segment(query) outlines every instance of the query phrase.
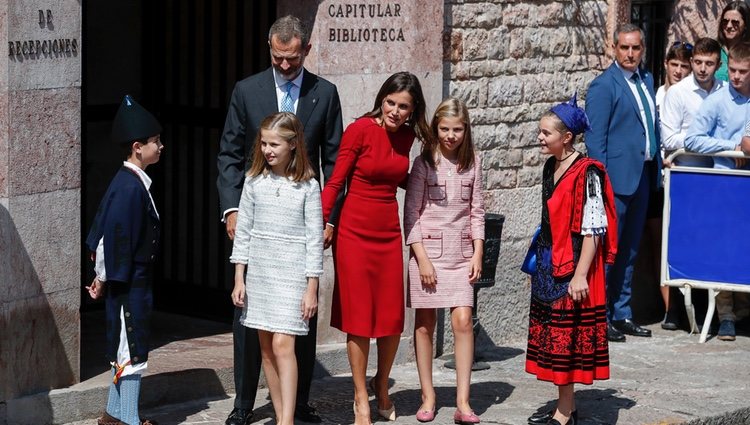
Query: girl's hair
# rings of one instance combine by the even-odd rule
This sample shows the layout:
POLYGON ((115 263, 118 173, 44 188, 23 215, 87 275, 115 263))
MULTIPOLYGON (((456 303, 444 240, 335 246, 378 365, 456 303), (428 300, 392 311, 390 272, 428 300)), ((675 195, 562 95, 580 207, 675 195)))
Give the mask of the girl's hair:
POLYGON ((546 111, 540 118, 552 118, 554 122, 554 126, 556 130, 563 134, 567 132, 571 133, 572 137, 572 143, 574 143, 576 139, 576 135, 567 127, 557 114, 551 111, 546 111))
POLYGON ((297 182, 309 180, 315 176, 314 171, 308 159, 307 153, 304 142, 304 136, 302 124, 294 114, 289 112, 279 112, 268 116, 261 122, 260 129, 255 139, 251 163, 247 176, 252 177, 262 174, 267 174, 271 168, 267 162, 262 152, 261 143, 261 134, 262 130, 273 131, 280 137, 289 143, 294 143, 295 147, 292 152, 292 158, 288 164, 285 171, 286 177, 290 177, 293 181, 297 182))
POLYGON ((438 155, 440 144, 438 138, 438 128, 440 121, 444 118, 458 118, 464 126, 464 136, 463 141, 459 147, 457 152, 459 172, 469 169, 474 165, 475 153, 471 132, 470 119, 467 107, 461 100, 450 97, 441 102, 438 106, 433 116, 430 127, 431 133, 430 137, 423 145, 421 157, 433 170, 439 162, 438 155))
POLYGON ((750 41, 750 34, 748 26, 750 23, 750 7, 743 1, 732 1, 725 6, 720 15, 718 29, 718 40, 722 46, 727 46, 727 40, 724 34, 722 22, 724 19, 724 15, 729 11, 738 11, 742 18, 744 23, 744 30, 739 39, 738 42, 746 41, 750 41))
POLYGON ((382 85, 376 97, 372 110, 363 115, 364 117, 379 118, 382 116, 382 104, 385 97, 391 94, 405 91, 410 94, 414 108, 413 112, 406 123, 412 127, 415 132, 417 137, 424 142, 429 138, 429 129, 426 119, 426 106, 420 82, 416 76, 408 72, 399 72, 390 76, 382 85))

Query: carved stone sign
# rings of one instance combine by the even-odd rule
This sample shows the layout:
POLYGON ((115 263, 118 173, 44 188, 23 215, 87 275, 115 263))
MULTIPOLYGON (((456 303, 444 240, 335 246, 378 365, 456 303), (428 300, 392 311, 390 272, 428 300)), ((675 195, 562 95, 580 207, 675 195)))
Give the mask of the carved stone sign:
MULTIPOLYGON (((73 55, 77 57, 78 51, 79 43, 77 38, 61 38, 59 39, 37 39, 8 41, 10 58, 17 60, 67 56, 73 55)), ((53 13, 51 9, 43 10, 38 10, 39 26, 44 29, 54 30, 53 13)))
POLYGON ((75 0, 39 1, 30 1, 10 0, 14 7, 9 7, 7 38, 4 42, 7 47, 9 86, 15 89, 31 89, 73 87, 80 86, 81 76, 81 11, 80 2, 75 0))
POLYGON ((324 0, 319 4, 313 23, 313 38, 315 42, 310 59, 312 68, 325 75, 360 73, 387 73, 407 69, 413 72, 441 69, 442 51, 441 37, 443 25, 442 1, 426 1, 324 0))
MULTIPOLYGON (((361 27, 356 28, 352 27, 348 27, 339 28, 332 26, 328 28, 328 42, 383 42, 406 41, 404 35, 403 28, 389 27, 361 27)), ((401 17, 401 3, 374 4, 352 3, 338 4, 332 3, 328 5, 328 18, 360 18, 364 19, 387 18, 397 18, 401 17)))

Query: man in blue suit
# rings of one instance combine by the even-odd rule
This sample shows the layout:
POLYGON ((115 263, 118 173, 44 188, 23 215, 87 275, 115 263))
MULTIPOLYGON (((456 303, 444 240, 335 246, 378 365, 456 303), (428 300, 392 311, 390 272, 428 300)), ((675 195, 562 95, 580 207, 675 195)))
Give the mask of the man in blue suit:
POLYGON ((626 334, 637 336, 650 337, 652 332, 632 322, 631 299, 631 286, 633 267, 645 221, 650 191, 657 188, 660 183, 661 156, 659 149, 659 128, 655 104, 653 75, 640 68, 644 47, 644 35, 640 28, 631 24, 622 24, 616 30, 613 37, 614 43, 615 61, 604 73, 593 80, 588 89, 585 108, 591 124, 591 130, 585 133, 585 142, 589 156, 603 163, 607 169, 615 194, 618 224, 618 250, 615 262, 607 271, 608 321, 608 337, 610 341, 623 342, 626 334))

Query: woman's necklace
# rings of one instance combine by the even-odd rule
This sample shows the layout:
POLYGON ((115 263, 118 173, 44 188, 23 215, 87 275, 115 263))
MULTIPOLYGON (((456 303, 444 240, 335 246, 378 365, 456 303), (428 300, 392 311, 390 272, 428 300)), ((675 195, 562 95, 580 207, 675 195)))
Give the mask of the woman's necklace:
POLYGON ((572 152, 563 158, 559 159, 558 162, 563 162, 570 157, 576 153, 577 153, 577 150, 574 149, 572 152))
POLYGON ((563 158, 557 161, 557 166, 553 176, 555 185, 562 176, 566 172, 570 165, 571 164, 565 164, 565 161, 572 156, 578 152, 575 150, 563 158))

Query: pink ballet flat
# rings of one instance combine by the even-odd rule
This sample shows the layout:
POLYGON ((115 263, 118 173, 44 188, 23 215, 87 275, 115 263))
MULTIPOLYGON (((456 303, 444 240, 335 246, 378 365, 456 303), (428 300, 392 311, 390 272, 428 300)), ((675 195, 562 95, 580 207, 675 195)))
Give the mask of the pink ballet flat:
POLYGON ((469 414, 460 412, 461 411, 457 409, 454 415, 454 423, 460 425, 475 424, 480 423, 480 418, 471 410, 469 414))
POLYGON ((434 408, 431 410, 422 410, 416 413, 416 419, 420 422, 430 422, 434 420, 435 418, 435 410, 434 408))

